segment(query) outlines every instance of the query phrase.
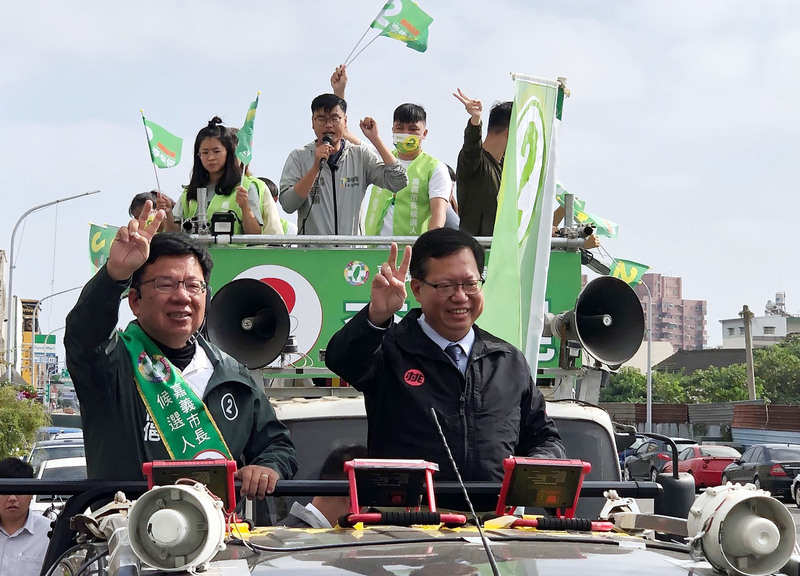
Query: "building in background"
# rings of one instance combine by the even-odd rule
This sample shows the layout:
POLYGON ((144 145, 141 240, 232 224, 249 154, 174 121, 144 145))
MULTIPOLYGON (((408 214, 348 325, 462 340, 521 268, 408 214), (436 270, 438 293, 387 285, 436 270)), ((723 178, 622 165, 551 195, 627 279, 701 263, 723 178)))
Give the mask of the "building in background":
MULTIPOLYGON (((655 273, 647 273, 641 278, 650 290, 652 301, 652 342, 670 342, 674 351, 683 350, 702 350, 707 343, 706 324, 707 305, 705 300, 687 300, 682 297, 682 278, 666 276, 655 273)), ((637 284, 635 291, 642 305, 645 315, 645 325, 647 325, 648 305, 647 288, 637 284)))
MULTIPOLYGON (((754 316, 751 323, 751 332, 752 344, 754 348, 764 347, 780 342, 789 334, 800 331, 800 317, 792 315, 786 312, 785 297, 785 292, 778 292, 774 302, 768 299, 763 316, 754 316)), ((744 322, 741 316, 735 318, 720 320, 722 327, 722 348, 727 349, 745 348, 744 322)))

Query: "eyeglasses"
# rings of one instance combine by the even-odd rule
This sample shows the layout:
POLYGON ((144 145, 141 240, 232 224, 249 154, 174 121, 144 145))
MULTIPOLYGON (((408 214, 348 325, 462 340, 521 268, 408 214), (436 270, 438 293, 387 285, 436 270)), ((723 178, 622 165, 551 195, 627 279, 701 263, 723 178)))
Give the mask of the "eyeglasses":
POLYGON ((141 282, 140 286, 145 284, 152 283, 157 291, 167 293, 175 292, 181 284, 188 293, 193 294, 199 294, 205 292, 207 287, 207 283, 201 280, 191 279, 181 281, 163 277, 159 277, 141 282))
POLYGON ((198 156, 205 158, 211 156, 217 157, 221 155, 227 151, 224 149, 214 149, 212 150, 200 150, 198 156))
POLYGON ((341 121, 342 117, 338 115, 333 115, 329 116, 315 116, 313 119, 316 124, 320 126, 324 126, 329 122, 334 126, 338 125, 341 121))
POLYGON ((466 295, 474 295, 481 292, 484 280, 480 280, 473 280, 460 283, 455 283, 445 282, 436 284, 430 283, 424 280, 419 280, 424 284, 428 285, 436 290, 439 296, 446 298, 452 297, 460 286, 466 295))

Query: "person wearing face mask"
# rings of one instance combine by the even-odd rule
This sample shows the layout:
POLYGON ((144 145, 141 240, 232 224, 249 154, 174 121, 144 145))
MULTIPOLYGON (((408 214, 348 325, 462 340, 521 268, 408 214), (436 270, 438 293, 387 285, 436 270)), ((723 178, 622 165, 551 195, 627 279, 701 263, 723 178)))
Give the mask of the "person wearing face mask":
POLYGON ((407 172, 409 184, 398 192, 375 187, 371 192, 366 214, 365 231, 366 235, 399 236, 418 235, 429 229, 442 228, 445 223, 451 188, 451 182, 446 165, 423 151, 422 142, 427 135, 426 113, 423 107, 413 103, 404 103, 394 110, 392 131, 395 148, 394 153, 407 172))

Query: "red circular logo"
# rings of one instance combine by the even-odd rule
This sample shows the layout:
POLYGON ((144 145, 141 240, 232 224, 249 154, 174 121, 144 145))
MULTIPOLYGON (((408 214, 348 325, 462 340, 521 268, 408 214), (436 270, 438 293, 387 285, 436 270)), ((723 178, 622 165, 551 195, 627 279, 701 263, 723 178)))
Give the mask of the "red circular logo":
POLYGON ((415 386, 419 386, 423 384, 425 380, 424 374, 420 371, 415 369, 411 369, 406 371, 404 375, 404 380, 408 385, 415 386))

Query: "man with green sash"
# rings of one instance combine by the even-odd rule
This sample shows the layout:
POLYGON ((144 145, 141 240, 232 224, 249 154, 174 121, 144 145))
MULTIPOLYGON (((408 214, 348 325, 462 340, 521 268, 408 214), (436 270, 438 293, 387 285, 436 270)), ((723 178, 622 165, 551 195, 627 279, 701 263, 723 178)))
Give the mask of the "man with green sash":
POLYGON ((80 401, 89 479, 142 480, 142 464, 147 461, 223 458, 237 461, 243 496, 262 498, 273 491, 277 480, 291 478, 297 469, 296 455, 287 428, 278 420, 261 387, 257 385, 246 368, 205 339, 198 332, 204 320, 212 262, 205 247, 181 233, 156 233, 165 215, 160 209, 148 223, 151 206, 149 200, 139 218, 120 228, 112 244, 107 262, 85 286, 77 303, 67 317, 65 339, 67 365, 80 401), (119 302, 126 290, 130 308, 136 318, 123 332, 115 330, 118 320, 119 302))
POLYGON ((429 229, 440 228, 444 226, 452 186, 446 165, 423 151, 421 145, 427 134, 425 109, 417 104, 405 103, 396 108, 394 112, 392 129, 395 148, 394 154, 407 173, 408 185, 397 192, 373 186, 366 214, 365 233, 369 235, 398 236, 418 235, 429 229))

